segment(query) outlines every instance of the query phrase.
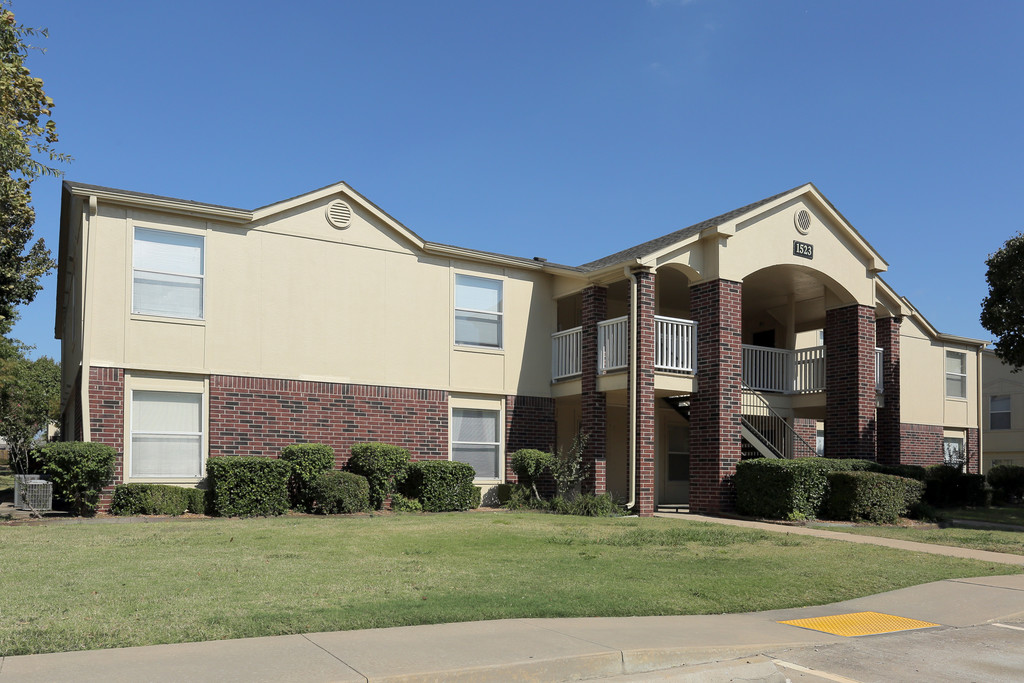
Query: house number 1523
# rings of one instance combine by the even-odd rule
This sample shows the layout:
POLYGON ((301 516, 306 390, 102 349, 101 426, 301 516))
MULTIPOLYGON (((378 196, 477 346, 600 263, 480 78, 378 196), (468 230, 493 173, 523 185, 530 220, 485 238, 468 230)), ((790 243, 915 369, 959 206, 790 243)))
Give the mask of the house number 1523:
POLYGON ((798 241, 793 241, 793 255, 809 259, 813 259, 813 245, 811 244, 798 241))

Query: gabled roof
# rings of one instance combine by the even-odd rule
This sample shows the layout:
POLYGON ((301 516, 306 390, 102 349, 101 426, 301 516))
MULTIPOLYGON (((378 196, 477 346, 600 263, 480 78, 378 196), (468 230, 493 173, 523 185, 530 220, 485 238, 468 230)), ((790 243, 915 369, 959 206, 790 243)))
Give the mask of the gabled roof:
POLYGON ((704 230, 733 220, 745 214, 797 190, 805 185, 800 185, 777 194, 676 231, 615 253, 611 255, 579 266, 582 271, 589 272, 630 260, 641 259, 672 245, 697 235, 704 230))

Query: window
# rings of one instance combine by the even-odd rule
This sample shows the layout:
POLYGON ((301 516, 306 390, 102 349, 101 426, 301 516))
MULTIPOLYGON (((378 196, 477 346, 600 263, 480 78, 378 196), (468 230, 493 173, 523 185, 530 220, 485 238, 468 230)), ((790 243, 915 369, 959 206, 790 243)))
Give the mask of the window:
POLYGON ((966 453, 964 447, 964 437, 943 437, 943 452, 945 464, 959 468, 963 468, 966 463, 966 453))
POLYGON ((1011 401, 1010 396, 990 396, 990 429, 995 430, 1007 430, 1011 428, 1011 401))
POLYGON ((966 356, 964 352, 946 351, 945 358, 946 382, 946 396, 954 398, 967 398, 966 356))
POLYGON ((130 477, 135 478, 150 479, 196 479, 202 477, 202 394, 197 393, 135 390, 132 394, 131 411, 131 456, 130 477))
POLYGON ((133 248, 133 285, 132 312, 137 313, 182 318, 203 319, 204 281, 204 240, 203 236, 136 227, 133 248))
POLYGON ((461 345, 502 348, 502 312, 503 302, 501 281, 492 279, 465 275, 456 275, 455 300, 455 343, 461 345))
POLYGON ((500 463, 500 432, 499 427, 500 411, 452 408, 452 429, 451 460, 466 463, 474 467, 476 479, 501 480, 500 463))

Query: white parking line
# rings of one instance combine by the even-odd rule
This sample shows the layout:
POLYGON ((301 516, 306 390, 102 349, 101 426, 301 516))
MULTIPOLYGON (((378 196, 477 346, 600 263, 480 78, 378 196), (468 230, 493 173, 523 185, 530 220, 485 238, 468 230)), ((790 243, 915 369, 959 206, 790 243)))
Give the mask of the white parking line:
POLYGON ((805 667, 797 664, 777 659, 772 659, 772 663, 778 666, 795 670, 804 673, 808 673, 815 676, 840 683, 861 683, 860 681, 839 675, 805 667))
POLYGON ((994 623, 991 625, 998 627, 1015 630, 1024 631, 1024 627, 1017 626, 998 623, 994 623))

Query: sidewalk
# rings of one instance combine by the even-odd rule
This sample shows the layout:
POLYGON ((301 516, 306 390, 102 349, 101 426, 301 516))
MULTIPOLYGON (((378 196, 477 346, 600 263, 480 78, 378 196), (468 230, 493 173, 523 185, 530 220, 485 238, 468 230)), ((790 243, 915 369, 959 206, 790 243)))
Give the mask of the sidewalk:
POLYGON ((754 613, 700 616, 569 619, 521 619, 325 633, 10 657, 0 661, 0 683, 56 681, 217 681, 475 681, 574 680, 637 674, 679 667, 671 680, 685 680, 681 672, 692 671, 697 680, 727 680, 737 672, 769 671, 770 663, 760 653, 807 646, 826 646, 851 639, 778 623, 777 621, 869 611, 932 622, 945 627, 968 627, 995 621, 1024 621, 1024 575, 941 581, 829 605, 754 613))

